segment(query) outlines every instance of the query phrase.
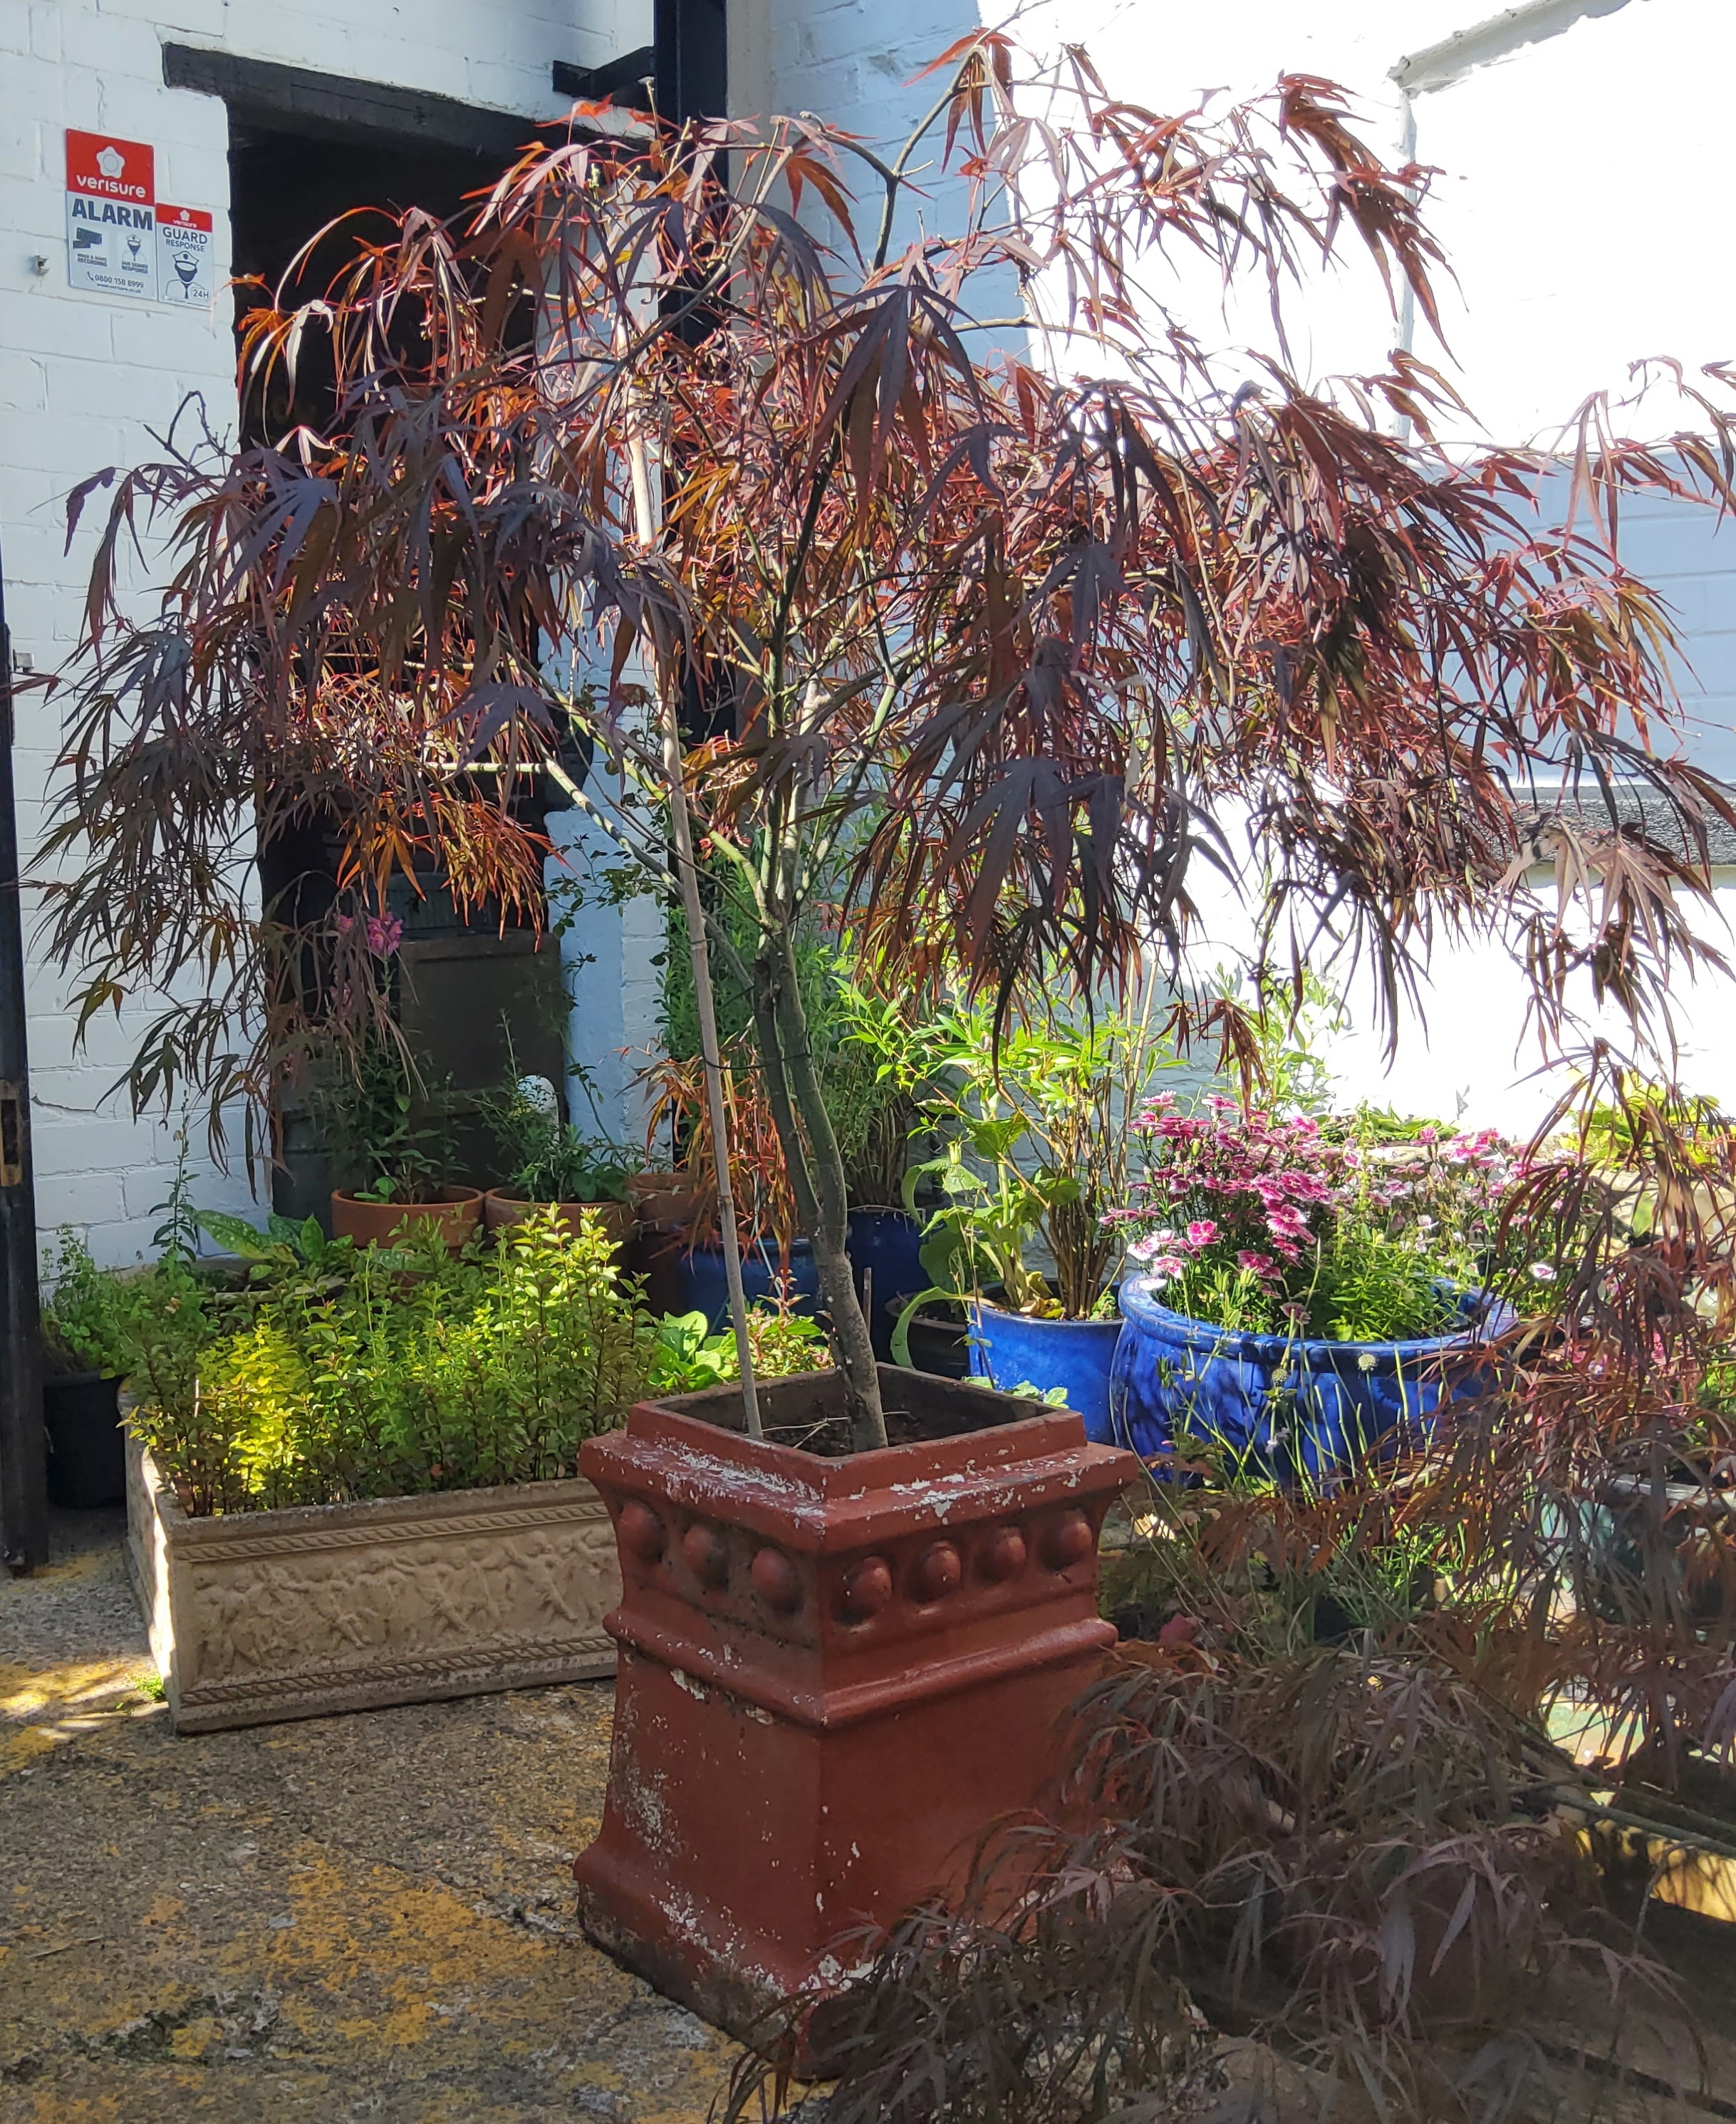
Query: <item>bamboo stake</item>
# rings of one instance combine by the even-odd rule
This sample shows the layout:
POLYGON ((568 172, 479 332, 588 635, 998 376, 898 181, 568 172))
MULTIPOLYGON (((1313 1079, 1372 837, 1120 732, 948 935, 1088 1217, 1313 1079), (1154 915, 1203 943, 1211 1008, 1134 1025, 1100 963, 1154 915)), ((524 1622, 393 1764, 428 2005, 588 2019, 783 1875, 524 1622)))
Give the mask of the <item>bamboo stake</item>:
MULTIPOLYGON (((748 1436, 763 1439, 748 1331, 746 1304, 730 1163, 726 1107, 702 903, 686 796, 677 684, 668 668, 657 671, 664 767, 669 791, 677 867, 687 931, 711 1135, 720 1234, 748 1436)), ((638 538, 648 552, 655 542, 657 514, 649 453, 643 435, 635 435, 629 447, 638 538)))

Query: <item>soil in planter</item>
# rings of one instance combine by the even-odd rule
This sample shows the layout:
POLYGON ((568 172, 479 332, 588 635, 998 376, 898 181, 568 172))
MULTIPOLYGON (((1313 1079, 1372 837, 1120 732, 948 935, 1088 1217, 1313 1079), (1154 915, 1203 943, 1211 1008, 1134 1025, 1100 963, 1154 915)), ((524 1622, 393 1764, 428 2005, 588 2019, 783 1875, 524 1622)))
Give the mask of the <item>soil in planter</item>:
MULTIPOLYGON (((765 1427, 767 1441, 829 1459, 847 1459, 856 1450, 847 1419, 829 1417, 805 1426, 765 1427)), ((951 1434, 938 1432, 911 1412, 887 1408, 884 1410, 888 1445, 893 1447, 925 1442, 936 1436, 951 1434)))
MULTIPOLYGON (((969 1421, 958 1407, 955 1381, 883 1365, 879 1368, 889 1445, 896 1447, 956 1436, 1049 1412, 1042 1403, 1020 1401, 1008 1411, 1000 1398, 983 1393, 979 1421, 969 1421)), ((841 1374, 828 1371, 760 1382, 758 1397, 766 1442, 828 1459, 847 1459, 855 1451, 841 1374)), ((739 1392, 731 1388, 659 1401, 659 1405, 737 1432, 746 1427, 739 1392)))

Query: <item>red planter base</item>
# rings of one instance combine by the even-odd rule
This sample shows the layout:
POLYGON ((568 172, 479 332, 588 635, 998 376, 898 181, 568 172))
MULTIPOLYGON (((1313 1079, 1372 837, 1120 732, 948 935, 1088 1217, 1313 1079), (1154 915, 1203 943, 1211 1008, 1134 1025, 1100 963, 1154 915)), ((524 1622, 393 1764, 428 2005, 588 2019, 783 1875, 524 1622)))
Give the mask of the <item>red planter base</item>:
MULTIPOLYGON (((590 1936, 664 1990, 739 2036, 791 1994, 831 1990, 847 1975, 848 1934, 889 1923, 916 1901, 963 1877, 977 1840, 998 1817, 1035 1806, 1058 1768, 1059 1722, 1115 1634, 1096 1614, 1097 1535, 1111 1499, 1140 1472, 1133 1455, 1086 1444, 1077 1415, 883 1366, 884 1403, 916 1438, 880 1452, 833 1459, 740 1435, 740 1398, 730 1390, 637 1407, 625 1431, 588 1443, 580 1465, 608 1502, 622 1556, 623 1602, 605 1621, 622 1652, 610 1782, 601 1835, 574 1867, 590 1936)), ((771 1383, 761 1391, 767 1431, 798 1437, 842 1405, 835 1374, 771 1383)))

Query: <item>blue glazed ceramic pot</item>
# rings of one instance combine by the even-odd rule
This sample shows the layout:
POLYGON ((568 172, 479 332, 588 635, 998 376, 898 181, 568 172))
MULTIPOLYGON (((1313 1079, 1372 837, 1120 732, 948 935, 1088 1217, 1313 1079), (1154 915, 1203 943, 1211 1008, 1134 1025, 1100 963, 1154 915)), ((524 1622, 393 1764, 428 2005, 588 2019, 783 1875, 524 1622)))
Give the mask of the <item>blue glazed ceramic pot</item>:
POLYGON ((918 1259, 922 1231, 918 1220, 897 1208, 866 1207, 848 1210, 847 1246, 859 1299, 866 1288, 871 1292, 867 1309, 875 1356, 881 1362, 891 1361, 890 1346, 894 1316, 888 1308, 927 1288, 931 1280, 918 1259))
MULTIPOLYGON (((720 1332, 729 1323, 729 1295, 721 1246, 714 1243, 679 1253, 677 1258, 683 1310, 705 1312, 713 1332, 720 1332)), ((818 1271, 809 1241, 797 1238, 791 1247, 790 1275, 794 1290, 794 1310, 809 1315, 815 1311, 819 1290, 818 1271)), ((772 1297, 778 1260, 777 1249, 769 1244, 762 1250, 756 1248, 744 1254, 743 1262, 744 1294, 749 1304, 772 1297)))
POLYGON ((1083 1417, 1088 1441, 1111 1443, 1110 1370, 1124 1325, 1120 1319, 1075 1321, 1038 1318, 1007 1311, 981 1299, 970 1303, 969 1362, 971 1374, 1006 1392, 1026 1383, 1044 1392, 1058 1387, 1066 1389, 1066 1406, 1083 1417))
POLYGON ((1111 1440, 1130 1445, 1147 1461, 1169 1450, 1179 1433, 1216 1439, 1258 1470, 1287 1483, 1328 1479, 1368 1455, 1383 1440, 1401 1431, 1423 1436, 1443 1404, 1484 1391, 1489 1375, 1475 1353, 1513 1322, 1512 1311, 1480 1290, 1462 1294, 1459 1302, 1465 1331, 1447 1337, 1386 1344, 1315 1341, 1230 1331, 1175 1313, 1161 1304, 1150 1278, 1131 1278, 1121 1286, 1124 1326, 1110 1378, 1111 1440))

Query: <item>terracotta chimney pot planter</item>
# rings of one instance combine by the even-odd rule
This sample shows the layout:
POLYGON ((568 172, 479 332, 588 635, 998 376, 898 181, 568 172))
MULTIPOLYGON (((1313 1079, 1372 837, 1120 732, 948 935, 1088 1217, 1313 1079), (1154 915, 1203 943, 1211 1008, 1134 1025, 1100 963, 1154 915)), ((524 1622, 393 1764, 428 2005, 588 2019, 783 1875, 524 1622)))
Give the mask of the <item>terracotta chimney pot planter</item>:
MULTIPOLYGON (((1059 1767, 1060 1722, 1116 1635, 1096 1614, 1097 1536, 1111 1501, 1142 1472, 1134 1455, 1087 1443, 1077 1414, 883 1365, 884 1399, 898 1442, 881 1451, 835 1458, 743 1435, 739 1392, 723 1390, 636 1406, 624 1430, 588 1442, 579 1461, 613 1519, 622 1572, 622 1603, 603 1620, 620 1652, 612 1758, 602 1830, 575 1864, 583 1921, 593 1938, 664 1990, 739 2036, 785 1996, 836 1988, 840 1934, 894 1920, 917 1899, 961 1877, 977 1837, 999 1817, 1037 1804, 1059 1767)), ((843 1406, 837 1374, 766 1382, 760 1392, 767 1431, 798 1439, 843 1406)))

